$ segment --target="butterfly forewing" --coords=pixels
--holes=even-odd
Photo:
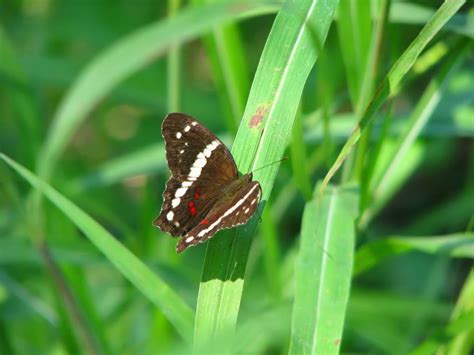
[[[238,177],[238,173],[237,168],[231,154],[226,147],[214,134],[192,117],[181,113],[171,113],[164,120],[162,126],[162,134],[165,139],[167,161],[173,177],[181,181],[186,181],[191,174],[191,179],[198,177],[201,181],[210,179],[215,180],[217,179],[216,183],[224,184]],[[206,164],[201,168],[202,164]]]

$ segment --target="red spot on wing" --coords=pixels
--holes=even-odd
[[[197,210],[194,202],[193,201],[189,201],[191,202],[188,202],[188,206],[189,214],[190,212],[191,216],[194,216],[197,212]]]
[[[199,199],[200,195],[201,192],[199,187],[196,187],[195,192],[194,198],[195,200]]]
[[[209,221],[207,219],[203,219],[200,223],[201,225],[205,225],[209,224]]]

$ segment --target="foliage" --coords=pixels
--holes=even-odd
[[[394,1],[319,0],[141,1],[139,6],[132,2],[96,1],[38,2],[22,1],[0,3],[0,353],[182,353],[187,351],[225,353],[334,353],[345,352],[466,354],[474,348],[474,213],[474,186],[473,13],[463,0],[398,2]],[[229,144],[241,172],[254,170],[264,194],[258,215],[244,227],[220,233],[209,242],[176,255],[173,240],[150,225],[159,210],[163,188],[168,176],[160,127],[163,118],[169,111],[183,111],[198,118]],[[288,156],[290,160],[257,169]]]

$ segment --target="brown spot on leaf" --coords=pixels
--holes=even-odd
[[[257,108],[256,113],[253,115],[249,122],[249,127],[252,128],[257,128],[259,125],[263,120],[264,116],[268,109],[268,105],[262,105],[258,107]]]
[[[341,339],[337,339],[334,341],[334,345],[336,346],[340,345],[341,341]]]

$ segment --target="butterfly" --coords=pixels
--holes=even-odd
[[[191,116],[181,113],[169,113],[162,123],[162,132],[165,142],[168,165],[171,171],[171,176],[167,183],[163,196],[163,203],[159,216],[154,220],[153,224],[164,232],[168,232],[173,237],[181,237],[176,248],[178,254],[191,246],[207,241],[219,230],[229,228],[247,223],[257,209],[262,195],[261,187],[258,181],[252,181],[252,173],[240,176],[234,160],[230,152],[223,142],[203,125]]]

